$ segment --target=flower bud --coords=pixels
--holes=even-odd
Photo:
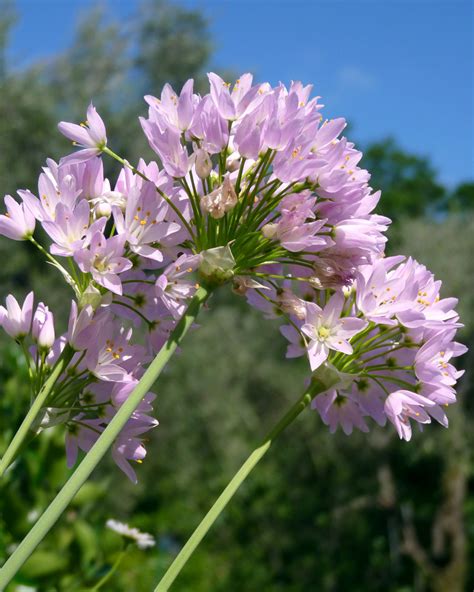
[[[227,171],[232,172],[234,172],[238,170],[240,166],[241,161],[240,160],[240,154],[236,152],[232,154],[234,155],[229,156],[226,161],[226,167]]]
[[[37,343],[40,350],[50,350],[54,343],[55,339],[54,319],[52,313],[47,306],[42,303],[39,303],[32,322],[32,336],[35,342]]]
[[[219,188],[207,195],[203,196],[200,202],[201,208],[205,213],[209,214],[212,218],[217,219],[221,219],[225,214],[225,210],[221,198],[221,189]]]
[[[212,163],[211,159],[209,155],[206,151],[202,149],[198,149],[195,153],[195,166],[196,174],[202,179],[207,178],[212,170]]]
[[[110,204],[106,202],[101,202],[99,203],[98,203],[94,210],[95,217],[98,218],[104,217],[109,218],[112,212],[112,208]]]
[[[265,225],[264,225],[261,230],[264,237],[270,239],[274,238],[278,228],[278,224],[273,223],[269,223]]]
[[[300,320],[304,320],[306,313],[306,309],[305,302],[290,291],[284,288],[277,296],[277,301],[281,310],[285,313],[293,315]]]
[[[90,283],[81,295],[78,302],[80,310],[84,308],[84,307],[91,306],[94,311],[101,306],[108,306],[112,300],[112,296],[109,292],[104,295],[91,283]]]
[[[234,208],[238,201],[238,198],[229,176],[226,176],[222,185],[201,199],[201,207],[203,211],[207,213],[212,217],[216,219],[222,218],[226,213]]]
[[[234,186],[231,181],[229,175],[226,175],[223,182],[222,191],[224,206],[226,212],[232,210],[238,202],[238,197],[235,190]]]
[[[23,339],[30,331],[32,322],[33,308],[33,303],[34,297],[33,292],[30,292],[25,299],[22,308],[12,294],[6,297],[6,308],[0,305],[0,324],[8,335],[15,339]]]
[[[201,263],[199,269],[200,274],[209,282],[216,284],[222,284],[233,276],[233,270],[236,263],[229,245],[226,245],[202,251],[201,256]]]

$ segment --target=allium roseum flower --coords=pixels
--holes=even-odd
[[[28,239],[33,233],[35,229],[35,217],[30,211],[25,203],[19,204],[10,196],[8,195],[3,199],[8,212],[4,215],[0,215],[0,234],[8,238],[19,241]]]
[[[459,325],[455,299],[439,297],[440,283],[421,263],[401,257],[383,257],[389,219],[373,213],[381,194],[370,187],[370,174],[359,165],[363,154],[343,135],[346,124],[344,118],[324,119],[319,97],[311,98],[312,87],[294,81],[290,86],[254,83],[252,75],[246,73],[232,85],[211,72],[208,94],[198,95],[190,79],[178,93],[166,84],[159,98],[147,95],[148,115],[139,122],[159,162],[146,162],[138,157],[135,167],[109,148],[104,122],[91,104],[84,125],[60,122],[59,130],[82,149],[56,162],[49,160],[39,176],[37,195],[25,189],[18,192],[22,204],[6,196],[7,215],[0,216],[0,233],[15,240],[31,240],[60,272],[74,290],[68,327],[64,335],[55,336],[52,312],[41,302],[33,318],[33,294],[28,295],[22,309],[11,294],[0,311],[0,323],[8,334],[21,341],[31,372],[32,394],[36,394],[58,363],[65,365],[42,410],[41,430],[59,423],[65,424],[67,461],[72,467],[80,453],[90,449],[135,388],[152,356],[166,343],[200,284],[211,290],[229,285],[268,318],[281,320],[281,334],[289,341],[287,357],[308,356],[310,373],[317,377],[328,371],[338,377],[337,383],[314,398],[313,407],[333,432],[340,425],[345,433],[368,430],[372,418],[379,426],[391,422],[401,438],[409,440],[413,424],[422,427],[433,419],[447,427],[446,408],[457,400],[454,387],[461,374],[451,363],[466,350],[454,340]],[[152,407],[154,394],[148,393],[124,426],[111,451],[115,462],[135,482],[135,466],[145,458],[145,433],[157,426]],[[115,158],[123,165],[116,180],[104,178],[103,155]],[[32,238],[37,220],[51,241],[46,250]]]
[[[80,125],[64,122],[58,124],[59,131],[72,141],[77,145],[83,147],[83,149],[68,156],[63,159],[63,163],[79,163],[90,159],[100,154],[106,146],[107,142],[106,130],[103,120],[97,112],[94,106],[91,103],[88,109],[86,122]]]
[[[54,318],[52,313],[47,306],[42,303],[39,303],[36,311],[33,317],[32,324],[32,334],[33,340],[37,343],[40,350],[47,351],[53,346],[55,339]]]
[[[0,305],[0,324],[8,335],[16,339],[20,339],[26,336],[30,331],[32,322],[34,294],[31,291],[26,297],[21,308],[13,295],[8,295],[6,299],[6,308]]]

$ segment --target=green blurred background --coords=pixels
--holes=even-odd
[[[459,404],[450,409],[450,430],[432,424],[408,444],[400,442],[392,429],[373,428],[370,434],[330,435],[314,412],[306,413],[286,431],[255,473],[249,478],[186,567],[173,589],[179,592],[378,592],[463,592],[474,588],[474,463],[471,452],[474,439],[472,352],[459,362],[467,371],[459,386]],[[9,589],[47,592],[85,590],[106,573],[122,547],[119,537],[105,528],[107,518],[117,518],[156,536],[156,549],[129,552],[119,571],[103,589],[122,592],[150,591],[188,536],[254,444],[302,388],[306,369],[304,361],[284,361],[285,345],[273,323],[264,320],[229,291],[222,290],[202,316],[200,329],[187,338],[182,354],[171,362],[157,388],[156,411],[162,425],[150,435],[147,460],[138,468],[139,484],[134,487],[108,460],[103,463]],[[132,25],[114,20],[103,6],[83,12],[67,48],[50,60],[34,60],[22,67],[9,67],[9,35],[19,14],[14,1],[0,0],[0,193],[14,193],[17,187],[36,189],[36,179],[46,156],[58,157],[70,148],[54,129],[58,119],[80,121],[92,96],[106,122],[113,148],[134,162],[137,154],[152,159],[135,118],[144,112],[143,91],[158,94],[166,80],[177,87],[193,76],[202,89],[214,46],[207,15],[193,6],[155,0],[142,1]],[[372,186],[384,189],[380,212],[394,218],[389,250],[417,257],[443,279],[443,294],[460,296],[459,310],[465,326],[461,333],[462,342],[474,346],[474,182],[443,185],[430,159],[400,148],[396,138],[375,137],[364,145],[364,165],[373,174]],[[0,487],[0,564],[18,543],[67,478],[61,428],[45,431],[28,449]],[[71,295],[29,245],[0,239],[0,298],[11,292],[21,297],[31,288],[57,312],[63,327]],[[0,453],[5,447],[26,410],[29,398],[26,371],[15,347],[2,336],[0,346]],[[233,65],[219,73],[233,77]]]

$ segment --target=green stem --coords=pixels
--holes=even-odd
[[[202,285],[196,292],[185,313],[171,334],[168,340],[156,356],[142,377],[134,390],[117,412],[115,416],[58,494],[8,560],[0,571],[0,590],[4,589],[57,521],[63,512],[111,446],[132,414],[156,380],[193,323],[200,309],[210,294],[210,290]]]
[[[156,587],[154,592],[167,592],[197,547],[243,482],[270,448],[273,442],[283,430],[296,419],[318,393],[323,392],[330,386],[327,381],[323,382],[313,378],[311,386],[290,408],[270,431],[260,445],[248,457],[220,495],[188,540]]]
[[[101,588],[113,575],[115,573],[126,554],[128,550],[128,546],[120,552],[116,560],[110,569],[93,587],[89,589],[89,592],[95,592]]]
[[[41,244],[36,241],[31,235],[28,239],[56,268],[60,270],[63,276],[72,288],[78,297],[82,294],[81,293],[78,286],[73,278],[69,272],[47,251],[43,248]]]
[[[56,383],[58,379],[67,366],[74,353],[72,349],[67,346],[63,351],[46,382],[35,399],[27,414],[8,447],[0,462],[0,478],[13,461],[29,432],[37,416],[43,407]]]

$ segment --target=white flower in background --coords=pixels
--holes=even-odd
[[[113,519],[109,519],[106,523],[106,526],[117,533],[126,538],[128,538],[134,541],[141,550],[146,548],[155,546],[156,542],[152,535],[148,533],[144,533],[140,532],[137,528],[133,528],[126,524]]]

